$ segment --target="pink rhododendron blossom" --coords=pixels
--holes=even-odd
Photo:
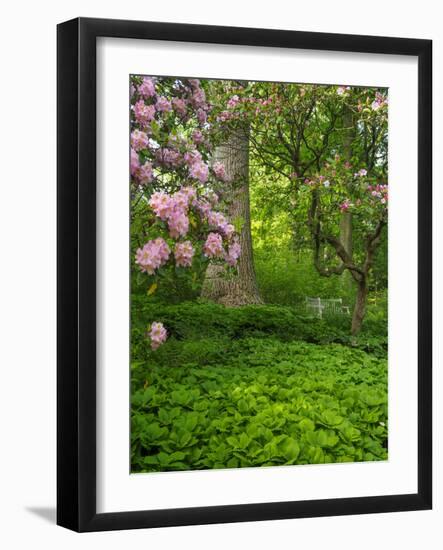
[[[203,219],[207,219],[207,218],[210,213],[212,208],[210,203],[204,199],[200,199],[200,200],[195,199],[192,203],[192,205],[197,211],[201,217]]]
[[[206,123],[207,119],[207,115],[206,111],[200,108],[197,111],[197,118],[200,124],[202,125]]]
[[[147,147],[149,142],[149,138],[147,134],[144,132],[137,129],[131,133],[131,144],[132,148],[136,151],[139,151],[146,148]]]
[[[192,138],[195,144],[197,144],[197,145],[202,143],[204,139],[202,132],[199,130],[195,130],[192,135]]]
[[[225,217],[222,213],[218,212],[211,211],[208,215],[208,221],[209,225],[215,228],[223,233],[225,233],[228,231],[227,226],[229,225]]]
[[[189,151],[184,154],[184,162],[190,167],[196,163],[202,161],[202,156],[199,151],[195,150],[191,151]]]
[[[187,108],[186,103],[183,99],[179,98],[173,98],[171,104],[172,102],[172,106],[176,113],[180,115],[181,116],[185,116],[187,112]]]
[[[156,160],[158,163],[167,167],[177,167],[182,164],[183,158],[180,152],[174,149],[169,148],[165,147],[166,148],[160,148],[156,150],[155,155]]]
[[[231,109],[237,107],[235,106],[239,103],[239,99],[238,95],[235,95],[231,97],[227,103],[227,107]]]
[[[192,96],[190,100],[192,104],[195,108],[205,108],[206,106],[206,96],[204,90],[201,88],[195,88]]]
[[[226,170],[224,164],[218,161],[217,161],[213,164],[212,168],[216,177],[221,181],[225,181],[227,177]]]
[[[380,92],[376,92],[376,99],[372,102],[371,106],[372,110],[376,111],[382,107],[388,104],[388,99],[384,97],[383,96]]]
[[[345,86],[341,86],[337,88],[337,94],[340,95],[345,95],[350,88],[349,86],[343,87]]]
[[[166,97],[162,96],[158,98],[155,107],[159,112],[168,112],[172,110],[172,106],[170,101],[166,98]]]
[[[343,212],[348,210],[351,205],[349,201],[347,200],[345,200],[340,206],[340,210]]]
[[[152,350],[155,350],[166,341],[167,337],[167,331],[164,326],[161,322],[153,322],[148,333],[149,337],[151,341],[151,346]]]
[[[189,172],[191,177],[196,179],[200,181],[201,183],[205,183],[206,182],[208,178],[209,172],[208,166],[203,162],[194,162],[190,168]]]
[[[217,233],[209,233],[203,248],[204,255],[209,258],[219,258],[223,257],[223,252],[224,252],[222,240],[222,236]]]
[[[170,196],[166,193],[162,191],[157,192],[153,193],[149,201],[150,206],[158,217],[163,220],[167,219],[173,207],[173,203]]]
[[[155,115],[155,107],[152,105],[146,105],[143,100],[140,100],[135,103],[134,108],[134,113],[136,120],[140,125],[144,126],[154,119]]]
[[[221,122],[225,122],[237,117],[237,115],[233,112],[226,111],[222,111],[217,117],[217,121]]]
[[[168,215],[168,223],[169,233],[172,238],[176,239],[184,236],[187,234],[189,227],[189,219],[184,211],[179,208],[175,208]]]
[[[196,189],[192,186],[184,186],[186,187],[182,187],[178,193],[185,194],[188,199],[188,204],[197,197],[196,196]]]
[[[195,252],[191,242],[190,241],[186,241],[181,243],[177,243],[175,246],[174,253],[176,264],[177,266],[186,267],[190,267],[192,264],[192,259]]]
[[[153,181],[153,170],[152,165],[151,163],[147,161],[146,163],[141,166],[140,167],[137,172],[137,178],[140,184],[145,185]]]
[[[228,223],[223,226],[222,231],[224,235],[227,239],[229,239],[234,235],[235,231],[235,227],[231,224]]]
[[[190,197],[188,193],[184,192],[183,188],[178,191],[172,195],[171,199],[173,204],[172,210],[177,209],[183,211],[187,210],[190,201]]]
[[[358,172],[354,174],[354,177],[362,177],[367,175],[367,170],[363,168],[358,171]]]
[[[139,94],[145,98],[147,98],[155,96],[155,85],[153,79],[149,77],[144,77],[142,83],[138,86],[138,90]]]
[[[368,186],[368,190],[370,194],[374,199],[379,200],[381,204],[385,205],[388,201],[388,185],[378,184],[376,185],[370,185]]]
[[[170,250],[167,244],[160,236],[159,238],[149,241],[141,248],[137,249],[136,254],[136,262],[139,266],[142,272],[146,272],[151,275],[160,267],[165,264],[168,259],[170,254]]]
[[[228,248],[228,252],[225,255],[225,260],[231,267],[235,267],[240,256],[241,252],[241,248],[240,244],[236,241],[231,244],[230,244]]]
[[[131,176],[135,176],[140,166],[140,162],[139,160],[138,153],[132,148],[131,147],[130,160],[130,166]]]

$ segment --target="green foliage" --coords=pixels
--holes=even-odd
[[[296,306],[303,306],[306,296],[326,298],[342,298],[344,303],[352,309],[354,288],[350,285],[345,283],[344,277],[332,277],[328,278],[320,276],[313,266],[312,253],[296,253],[288,247],[277,249],[270,246],[271,242],[268,242],[268,246],[255,250],[255,264],[258,283],[261,295],[266,303]]]
[[[283,342],[272,337],[262,338],[247,337],[236,341],[234,350],[229,354],[226,345],[217,353],[216,347],[224,338],[196,341],[193,350],[203,349],[199,356],[193,356],[188,342],[182,344],[181,353],[176,354],[180,343],[167,342],[163,349],[175,348],[177,363],[170,363],[171,356],[166,352],[154,361],[134,363],[132,371],[132,470],[136,472],[282,465],[379,460],[387,459],[387,369],[385,360],[372,357],[364,352],[339,345],[320,346],[301,342]],[[202,367],[203,353],[207,353],[208,363]]]
[[[301,315],[292,307],[256,306],[229,308],[211,303],[154,304],[150,299],[134,296],[132,306],[132,420],[131,439],[132,472],[143,472],[379,460],[387,459],[387,381],[386,338],[380,335],[380,328],[387,323],[374,315],[368,317],[368,327],[358,338],[350,339],[344,318],[321,320]],[[168,341],[156,351],[151,350],[145,338],[146,327],[153,318],[163,321],[170,334]]]
[[[181,358],[194,357],[198,364],[213,363],[212,357],[217,363],[219,356],[237,353],[236,342],[244,337],[265,338],[270,337],[283,341],[296,340],[319,344],[338,343],[371,352],[381,357],[385,356],[387,347],[387,325],[385,316],[379,316],[375,313],[369,312],[361,333],[357,338],[349,335],[350,316],[339,316],[329,317],[321,320],[300,312],[299,308],[292,307],[252,305],[239,308],[229,308],[210,302],[185,302],[178,304],[153,303],[149,298],[132,296],[132,340],[131,345],[133,358],[152,361],[161,364],[173,364]],[[170,337],[168,344],[152,353],[145,337],[146,326],[154,320],[161,321],[167,328]]]

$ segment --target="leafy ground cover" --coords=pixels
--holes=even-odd
[[[345,325],[304,317],[290,308],[271,306],[252,306],[231,309],[213,304],[187,303],[178,306],[146,303],[134,296],[132,326],[132,472],[267,466],[339,462],[383,460],[387,458],[387,379],[386,338],[379,336],[379,325],[369,323],[359,338],[350,341]],[[153,353],[145,339],[146,326],[152,319],[160,319],[168,329],[170,337],[165,345]]]

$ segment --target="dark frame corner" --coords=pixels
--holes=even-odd
[[[57,524],[76,531],[91,531],[216,523],[432,509],[432,207],[432,42],[427,40],[227,27],[80,18],[62,23],[57,27],[57,140],[57,272],[57,455]],[[109,37],[292,48],[352,52],[408,55],[418,57],[419,102],[418,107],[418,245],[418,339],[418,490],[416,494],[222,506],[212,507],[96,514],[96,363],[96,312],[95,308],[96,288],[96,180],[95,126],[96,112],[96,38]]]

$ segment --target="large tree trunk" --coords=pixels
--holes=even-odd
[[[351,331],[352,335],[356,335],[360,332],[363,320],[365,316],[366,310],[366,305],[368,292],[367,281],[367,277],[363,276],[361,281],[358,284],[356,299],[354,308],[352,320]]]
[[[353,254],[353,237],[352,214],[348,212],[344,212],[341,214],[340,227],[340,240],[344,248],[351,258]],[[352,149],[352,143],[355,136],[354,121],[352,111],[348,108],[346,108],[343,118],[343,125],[345,129],[344,142],[344,156],[346,161],[350,162],[353,154]],[[344,284],[344,287],[348,290],[352,289],[353,285],[353,280],[348,270],[346,269],[341,278]]]
[[[239,130],[231,133],[228,140],[215,151],[215,159],[224,163],[229,181],[226,185],[226,192],[224,196],[227,203],[227,213],[231,222],[241,219],[242,227],[240,235],[241,254],[238,262],[237,273],[230,276],[226,276],[226,270],[224,266],[212,263],[208,266],[202,290],[202,297],[230,306],[237,306],[262,303],[257,286],[253,257],[250,214],[249,191],[249,139],[248,132]]]

